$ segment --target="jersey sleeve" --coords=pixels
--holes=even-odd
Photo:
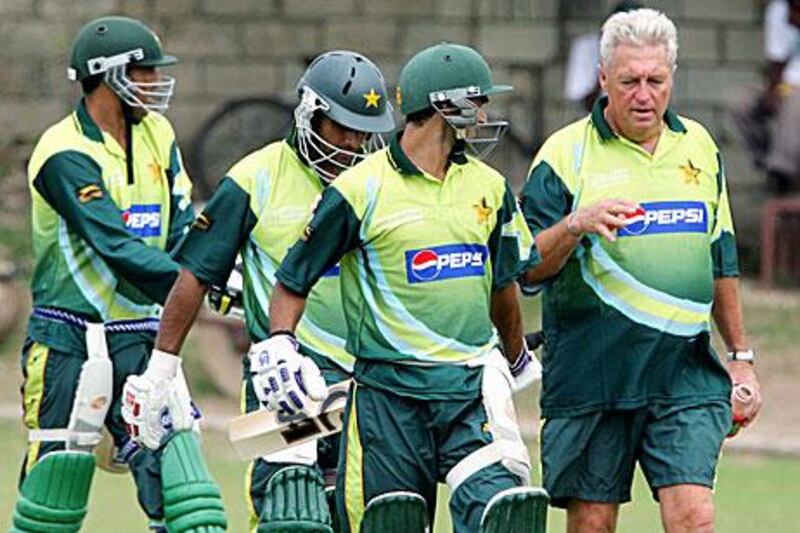
[[[541,261],[534,247],[533,237],[525,221],[515,197],[506,184],[501,206],[497,214],[497,221],[489,240],[489,250],[492,263],[492,284],[493,290],[498,290],[513,282],[526,270],[533,267]]]
[[[307,295],[318,279],[338,262],[345,253],[356,248],[360,242],[359,235],[361,222],[353,206],[339,189],[330,185],[324,192],[302,237],[289,251],[276,274],[277,279],[291,291],[303,296]]]
[[[711,237],[711,251],[713,267],[714,278],[729,277],[737,277],[739,274],[737,249],[733,222],[730,207],[723,161],[718,153],[718,171],[717,176],[718,198],[716,208],[714,224]]]
[[[42,165],[33,181],[34,188],[78,236],[105,260],[115,273],[133,285],[146,296],[154,301],[162,304],[177,276],[179,266],[162,250],[149,246],[140,238],[128,231],[123,221],[120,210],[111,198],[103,183],[100,168],[89,156],[76,151],[64,151],[53,155]]]
[[[257,222],[257,215],[252,211],[249,193],[230,177],[226,177],[220,183],[210,201],[192,224],[185,239],[181,241],[174,253],[174,257],[183,267],[188,269],[201,281],[207,284],[224,286],[234,266],[238,252],[243,246]]]
[[[562,179],[548,161],[541,159],[533,165],[528,179],[523,188],[521,195],[521,207],[526,222],[531,232],[535,235],[559,222],[572,210],[573,196]]]
[[[168,181],[170,185],[171,197],[170,221],[167,248],[168,252],[174,250],[179,241],[187,232],[194,218],[194,212],[191,201],[192,184],[183,164],[181,153],[174,139],[170,148],[169,165],[167,172]]]

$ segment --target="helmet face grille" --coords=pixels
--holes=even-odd
[[[316,112],[324,112],[330,108],[328,103],[310,87],[306,87],[302,91],[301,101],[294,112],[297,137],[297,147],[300,154],[307,163],[323,181],[329,182],[336,178],[339,174],[353,166],[365,158],[369,153],[383,147],[383,141],[379,134],[371,134],[366,136],[360,151],[356,152],[339,147],[329,142],[316,132],[313,127],[313,118]]]
[[[151,112],[164,113],[167,109],[174,90],[175,81],[173,77],[163,76],[156,82],[135,82],[127,76],[124,65],[118,65],[105,72],[104,80],[109,86],[124,102],[133,107],[139,107]]]

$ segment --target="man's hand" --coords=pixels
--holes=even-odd
[[[643,209],[638,203],[624,199],[607,199],[579,209],[568,216],[567,221],[567,229],[570,234],[577,237],[587,233],[593,233],[601,235],[610,242],[616,241],[616,230],[629,224],[628,218]]]
[[[158,449],[165,435],[172,431],[192,429],[199,414],[191,402],[186,384],[180,369],[180,357],[154,349],[144,374],[129,376],[123,388],[123,402],[121,410],[129,435],[137,442],[151,449]]]
[[[327,395],[327,387],[319,369],[312,359],[299,354],[297,340],[290,334],[280,333],[254,345],[248,354],[254,389],[259,401],[269,410],[281,410],[290,415],[302,412],[308,407],[309,401],[322,401]]]
[[[761,408],[762,400],[758,379],[754,368],[751,363],[744,361],[730,361],[726,364],[733,384],[732,398],[733,422],[743,427],[748,426],[757,416]],[[748,396],[749,400],[745,400],[744,396]]]
[[[510,370],[514,380],[514,384],[512,388],[515,392],[523,389],[531,385],[535,382],[541,380],[542,374],[542,367],[533,350],[528,347],[526,341],[523,345],[522,350],[513,363],[510,364]]]

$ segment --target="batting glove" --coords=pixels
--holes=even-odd
[[[313,360],[300,354],[298,344],[294,336],[288,333],[278,333],[254,345],[248,354],[254,389],[257,397],[263,406],[272,411],[282,411],[291,416],[306,411],[312,401],[322,401],[327,395],[327,387],[319,369]]]

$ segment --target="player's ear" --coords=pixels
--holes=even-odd
[[[608,77],[606,69],[603,67],[602,63],[600,63],[598,71],[600,87],[605,92],[607,92],[607,87]]]

